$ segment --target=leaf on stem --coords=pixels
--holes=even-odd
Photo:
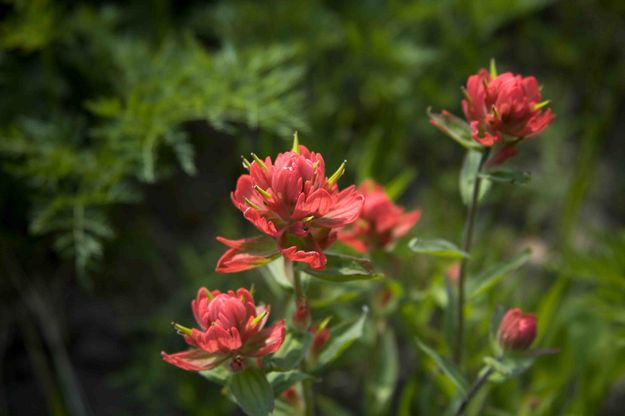
[[[423,351],[433,360],[441,371],[450,379],[463,395],[466,394],[468,388],[468,384],[458,368],[452,363],[427,346],[418,338],[416,338],[417,346]]]
[[[446,135],[467,149],[478,149],[482,147],[471,138],[472,133],[471,128],[466,121],[446,111],[441,112],[440,114],[432,113],[430,108],[428,108],[427,113],[431,124],[438,128],[440,130]]]
[[[368,259],[356,257],[337,254],[332,254],[326,253],[328,261],[325,270],[317,270],[307,269],[305,273],[317,278],[328,281],[337,282],[345,282],[359,280],[367,280],[383,278],[385,276],[381,273],[376,271],[372,262]]]
[[[494,182],[514,184],[523,184],[527,183],[531,180],[531,176],[530,172],[525,171],[507,170],[495,170],[497,171],[492,171],[480,173],[480,177],[488,180]]]
[[[312,333],[306,331],[302,333],[296,333],[290,332],[287,334],[283,343],[279,350],[274,354],[270,361],[269,365],[282,370],[290,370],[296,368],[305,357],[309,349],[314,337]]]
[[[467,258],[469,257],[468,253],[464,252],[451,242],[443,239],[431,239],[415,238],[410,241],[408,245],[411,250],[416,253],[440,257],[461,258]]]
[[[390,400],[391,399],[397,383],[399,372],[399,360],[395,336],[392,330],[389,329],[379,337],[380,346],[375,350],[375,365],[373,371],[368,378],[366,389],[366,414],[373,415],[387,414]]]
[[[354,341],[362,336],[365,322],[368,313],[368,309],[365,305],[360,317],[355,320],[342,323],[329,329],[331,335],[328,342],[320,354],[317,360],[317,366],[322,367],[339,357],[341,353],[349,347]]]
[[[274,395],[272,387],[263,373],[258,368],[250,367],[245,370],[233,374],[228,385],[229,389],[240,408],[249,416],[265,416],[270,415],[274,408]]]
[[[459,182],[461,197],[464,204],[468,206],[471,202],[473,194],[474,186],[477,176],[483,153],[479,151],[471,149],[467,151],[460,174]],[[488,178],[482,178],[481,180],[480,191],[478,197],[478,202],[486,195],[492,183]]]
[[[291,370],[284,372],[272,372],[267,375],[267,379],[271,385],[275,397],[279,397],[282,392],[283,392],[293,385],[304,380],[311,380],[314,378],[312,375],[296,370]]]
[[[530,259],[531,253],[531,249],[525,249],[525,250],[513,258],[500,263],[488,270],[470,280],[473,284],[473,288],[469,292],[472,298],[479,296],[483,294],[495,286],[509,273],[517,269]]]

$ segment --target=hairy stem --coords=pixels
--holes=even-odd
[[[286,273],[292,277],[296,300],[305,300],[306,298],[302,286],[300,271],[294,270],[292,262],[289,260],[285,259],[285,267]],[[306,416],[314,416],[315,412],[314,411],[313,392],[310,380],[303,380],[301,383],[303,395],[303,401]],[[300,364],[300,370],[305,373],[309,371],[307,362],[304,358]]]
[[[469,391],[457,410],[454,415],[459,416],[463,414],[470,402],[484,384],[489,378],[493,371],[490,367],[489,369],[482,374],[475,382],[471,387]]]
[[[478,166],[475,180],[473,186],[472,197],[468,208],[464,231],[463,251],[470,255],[475,223],[482,180],[480,174],[490,152],[490,148],[487,148],[483,153]],[[461,363],[464,344],[464,314],[466,275],[469,258],[466,257],[461,260],[458,284],[458,289],[457,320],[458,326],[456,342],[454,353],[454,360],[459,366]]]

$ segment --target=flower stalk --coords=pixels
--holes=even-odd
[[[295,270],[293,266],[293,262],[286,258],[284,259],[285,265],[285,270],[288,277],[291,277],[293,284],[295,294],[296,308],[301,304],[308,304],[303,288],[301,280],[301,276],[299,270]],[[307,416],[314,416],[314,397],[310,380],[302,380],[301,384],[303,395],[304,414]],[[308,364],[304,358],[300,364],[300,370],[304,373],[308,373]],[[306,308],[308,317],[307,315],[303,320],[310,323],[310,310]]]
[[[470,254],[478,205],[482,179],[480,174],[490,154],[490,148],[485,148],[482,154],[477,170],[473,188],[471,200],[468,208],[464,231],[464,237],[462,249],[465,253]],[[466,257],[461,260],[458,284],[457,324],[458,322],[456,343],[454,351],[454,361],[459,365],[461,364],[464,345],[464,323],[465,319],[464,314],[466,275],[469,261],[469,257]]]
[[[457,416],[461,416],[464,412],[468,406],[470,402],[480,389],[486,382],[493,372],[493,368],[489,368],[481,374],[471,387],[466,396],[458,408],[454,415]]]

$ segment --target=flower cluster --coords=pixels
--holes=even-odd
[[[535,77],[531,76],[525,77],[508,72],[498,75],[494,69],[490,72],[482,68],[478,73],[469,77],[464,92],[466,97],[462,102],[463,110],[472,130],[472,138],[483,146],[492,146],[506,139],[513,142],[523,138],[539,134],[550,124],[554,117],[553,112],[549,109],[543,110],[549,101],[541,101],[541,93],[539,85]]]
[[[381,186],[372,180],[366,180],[360,185],[359,190],[366,198],[359,219],[349,226],[344,228],[339,234],[339,239],[346,244],[361,252],[365,252],[386,247],[398,238],[406,234],[420,218],[421,212],[417,209],[407,212],[402,208],[394,204]]]
[[[232,202],[263,235],[241,240],[229,240],[219,236],[217,240],[228,246],[229,250],[219,259],[216,270],[223,273],[233,273],[262,265],[281,255],[292,261],[307,263],[312,269],[324,269],[327,261],[323,251],[337,239],[337,230],[355,221],[359,216],[365,197],[352,186],[340,191],[336,182],[345,171],[345,163],[330,177],[326,177],[324,159],[320,154],[310,151],[296,141],[292,151],[280,153],[273,162],[269,156],[263,161],[255,155],[252,162],[244,161],[244,166],[250,170],[248,174],[241,175],[231,196]]]
[[[163,360],[188,371],[201,371],[210,369],[230,360],[230,367],[235,371],[245,368],[245,357],[260,357],[277,351],[283,343],[285,336],[285,322],[281,321],[263,330],[269,315],[270,306],[255,306],[252,294],[243,288],[225,293],[215,290],[211,292],[201,287],[191,305],[199,329],[188,328],[175,324],[177,330],[191,347],[189,350],[172,354],[162,353]]]

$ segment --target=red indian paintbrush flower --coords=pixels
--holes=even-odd
[[[505,313],[500,323],[497,334],[497,341],[504,350],[525,350],[532,344],[536,336],[536,316],[532,314],[527,314],[518,308],[512,308]]]
[[[310,333],[314,334],[314,336],[311,348],[311,354],[316,357],[327,343],[329,339],[330,335],[329,329],[327,327],[327,320],[318,327],[316,326],[312,326],[308,329]]]
[[[263,330],[271,307],[255,306],[253,297],[248,290],[241,288],[234,292],[221,293],[218,289],[211,292],[204,288],[200,288],[191,306],[200,329],[190,329],[175,323],[176,329],[191,347],[189,350],[172,354],[161,353],[164,360],[183,369],[191,371],[204,371],[215,367],[229,360],[231,368],[235,371],[243,369],[245,365],[244,357],[260,357],[277,351],[283,343],[285,336],[285,324],[283,320]]]
[[[360,185],[359,190],[365,197],[365,202],[359,218],[351,225],[343,229],[339,234],[339,239],[360,252],[364,252],[385,247],[408,232],[420,218],[421,212],[417,209],[407,212],[402,208],[394,204],[379,184],[372,180],[366,180]]]
[[[542,110],[550,101],[541,101],[541,93],[539,85],[535,77],[531,76],[525,77],[508,72],[498,75],[493,65],[490,73],[485,68],[480,69],[478,73],[469,77],[464,92],[466,98],[461,102],[465,115],[471,126],[473,139],[484,146],[492,146],[506,139],[510,142],[539,134],[550,124],[554,117],[551,109]]]
[[[216,270],[223,273],[233,273],[265,264],[281,255],[292,261],[307,263],[312,269],[324,269],[327,261],[323,251],[335,241],[338,229],[355,221],[358,217],[365,197],[352,186],[340,191],[336,183],[345,170],[345,162],[330,178],[326,177],[323,157],[298,144],[296,136],[293,150],[279,154],[273,162],[269,156],[263,160],[252,154],[254,161],[250,163],[244,159],[244,165],[250,173],[241,175],[231,198],[235,206],[243,212],[244,216],[265,235],[241,240],[230,240],[220,237],[216,239],[231,248],[219,259]]]

